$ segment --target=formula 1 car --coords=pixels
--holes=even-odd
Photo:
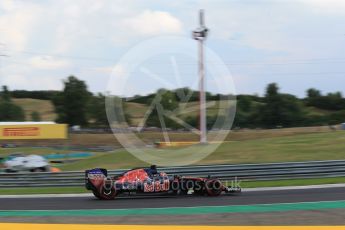
[[[26,156],[21,154],[16,153],[18,154],[12,154],[4,159],[2,163],[4,167],[4,171],[8,173],[21,172],[47,172],[51,171],[52,168],[49,163],[43,156],[37,155],[30,155]]]
[[[218,179],[208,177],[208,178],[189,177],[179,176],[178,175],[170,176],[163,172],[158,172],[155,166],[151,166],[150,168],[142,168],[132,169],[113,177],[108,177],[108,173],[106,169],[98,168],[85,171],[85,183],[86,189],[91,190],[96,197],[102,200],[109,200],[113,199],[119,195],[138,195],[142,194],[149,195],[161,195],[165,194],[176,195],[186,195],[190,194],[208,196],[218,196],[224,193],[228,193],[241,192],[241,188],[238,186],[227,187]]]

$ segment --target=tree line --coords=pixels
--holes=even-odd
[[[245,128],[265,128],[288,127],[308,126],[333,125],[345,122],[345,100],[340,92],[332,93],[324,95],[318,90],[312,88],[307,90],[305,98],[300,99],[293,95],[281,93],[277,84],[276,83],[272,83],[267,86],[264,97],[254,97],[246,95],[239,95],[237,99],[237,112],[234,126]]]
[[[234,119],[233,128],[267,128],[265,129],[288,127],[317,126],[326,125],[333,125],[345,122],[345,99],[340,92],[330,93],[324,95],[318,90],[313,88],[306,90],[306,97],[301,99],[291,94],[281,93],[276,83],[271,83],[266,88],[264,96],[252,95],[240,95],[234,96],[230,95],[212,94],[208,92],[206,95],[207,101],[219,101],[225,98],[236,98],[237,102],[236,113]],[[198,96],[199,92],[186,88],[173,90],[166,90],[160,89],[154,94],[143,96],[137,95],[129,101],[150,105],[155,97],[159,94],[161,99],[160,105],[168,110],[176,110],[181,102],[181,91],[185,96],[189,93],[192,95],[188,102],[198,101]],[[207,125],[208,129],[217,128],[225,128],[221,126],[228,121],[230,121],[231,112],[227,111],[224,115],[207,115]],[[148,117],[147,124],[149,126],[161,127],[158,115],[158,109],[154,108],[152,114]],[[175,129],[179,129],[184,127],[174,120],[165,117],[165,127]],[[184,117],[183,121],[194,127],[198,127],[198,115]]]
[[[306,90],[306,98],[299,98],[290,94],[282,93],[276,83],[272,83],[267,86],[263,96],[253,95],[237,95],[237,105],[236,114],[233,127],[240,128],[266,128],[332,125],[345,122],[345,99],[340,92],[330,93],[324,95],[318,90],[313,88]],[[105,105],[105,94],[92,94],[84,81],[80,80],[74,76],[70,76],[64,82],[64,89],[61,91],[31,91],[21,90],[9,91],[5,85],[3,88],[0,96],[0,121],[22,121],[26,119],[22,108],[14,104],[11,98],[31,98],[45,100],[51,100],[57,114],[57,122],[62,123],[66,123],[71,126],[78,125],[85,127],[109,127]],[[119,104],[115,104],[114,112],[124,119],[122,120],[131,123],[132,118],[126,109],[126,102],[133,102],[150,106],[155,98],[159,97],[159,106],[153,109],[147,120],[146,126],[161,127],[162,123],[159,116],[160,109],[171,111],[178,109],[185,98],[180,95],[189,95],[188,102],[197,102],[199,97],[199,92],[186,88],[181,88],[174,90],[159,89],[156,93],[142,96],[140,94],[130,98],[112,98],[123,103],[125,112],[123,114]],[[229,119],[230,113],[226,113],[221,116],[212,115],[208,115],[207,123],[208,129],[215,128],[216,121]],[[180,123],[175,120],[164,117],[165,128],[178,129],[183,128]],[[231,95],[214,94],[207,92],[206,95],[207,101],[220,101],[225,97],[236,97]],[[198,127],[198,115],[191,115],[180,118],[185,122],[194,127]],[[39,112],[33,112],[31,115],[31,120],[40,120]]]

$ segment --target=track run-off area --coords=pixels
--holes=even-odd
[[[93,223],[110,224],[114,223],[127,224],[186,224],[190,225],[197,224],[219,225],[234,224],[244,225],[251,224],[316,224],[324,223],[330,225],[345,224],[345,186],[339,186],[288,188],[262,189],[256,190],[251,189],[245,190],[240,194],[215,197],[181,196],[141,197],[122,197],[109,201],[98,200],[89,194],[77,195],[53,195],[43,196],[5,197],[0,195],[0,222],[66,223]]]
[[[211,207],[249,205],[261,205],[295,203],[308,202],[345,201],[345,184],[344,186],[320,187],[306,186],[300,189],[297,187],[290,189],[264,189],[256,190],[248,189],[247,192],[244,188],[243,193],[231,195],[222,195],[218,197],[198,196],[189,195],[185,196],[166,196],[142,197],[138,196],[128,197],[120,197],[113,200],[99,200],[90,194],[76,195],[55,195],[50,195],[41,197],[34,195],[33,197],[27,196],[7,196],[6,198],[0,196],[0,217],[7,211],[36,210],[91,210],[104,210],[131,209],[136,210],[145,209],[182,208],[203,207]]]

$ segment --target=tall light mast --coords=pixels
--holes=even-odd
[[[10,57],[7,55],[2,53],[2,47],[6,46],[4,45],[6,44],[0,43],[0,82],[2,79],[1,80],[2,75],[1,77],[2,73],[2,58],[5,57]]]
[[[195,30],[193,32],[193,38],[198,41],[199,49],[199,83],[199,100],[200,112],[199,110],[200,119],[199,123],[200,127],[200,143],[204,143],[203,144],[207,143],[207,137],[206,116],[206,106],[205,83],[204,56],[203,46],[204,40],[206,40],[207,35],[209,30],[205,27],[204,22],[204,11],[200,9],[199,16],[199,27]]]

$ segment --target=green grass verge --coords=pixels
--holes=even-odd
[[[231,164],[254,163],[282,162],[305,161],[328,160],[338,160],[345,159],[345,132],[340,131],[336,132],[332,132],[289,136],[237,141],[229,142],[221,144],[214,152],[195,164]],[[82,170],[94,167],[103,167],[109,169],[129,168],[136,167],[147,166],[148,164],[136,158],[124,150],[107,153],[101,153],[89,158],[61,166],[61,170]],[[168,162],[171,155],[172,149],[165,149],[143,148],[151,154],[159,156],[165,155]],[[203,146],[193,146],[184,154],[198,154]]]
[[[31,188],[4,188],[0,189],[0,195],[14,195],[33,194],[59,194],[78,193],[85,193],[89,192],[83,187],[45,187],[39,188],[33,187]]]
[[[290,179],[275,181],[245,181],[241,182],[241,187],[246,188],[268,187],[272,187],[293,186],[298,186],[313,185],[332,184],[345,183],[345,177],[335,177],[333,178],[323,178],[303,179]]]
[[[269,181],[245,181],[241,182],[241,188],[248,188],[271,187],[294,186],[314,185],[329,184],[345,183],[345,177],[336,177],[334,178],[326,178],[304,179],[293,179],[289,180]],[[87,193],[91,192],[82,187],[48,187],[46,188],[5,188],[0,190],[0,195],[12,195],[35,194],[63,194],[72,193],[70,194],[77,193]]]
[[[221,144],[213,153],[195,164],[231,164],[254,163],[282,162],[303,161],[328,160],[341,160],[345,159],[345,131],[339,131],[335,132],[328,132],[308,134],[301,134],[290,136],[282,136],[257,139],[259,138],[229,142]],[[120,169],[147,166],[149,163],[144,162],[136,158],[123,149],[115,152],[97,153],[91,157],[73,162],[57,166],[64,171],[73,170],[83,170],[97,167],[101,167],[109,169]],[[58,150],[46,148],[15,148],[13,149],[0,149],[0,157],[3,157],[12,152],[22,152],[28,154],[45,154],[55,152],[64,152],[67,150]],[[142,148],[154,156],[166,156],[168,162],[170,157],[173,161],[173,149]],[[196,157],[204,146],[194,146],[185,152],[184,157],[194,153]]]
[[[142,166],[148,166],[149,164],[139,160],[126,151],[117,151],[119,152],[103,153],[97,153],[93,156],[82,160],[77,161],[73,163],[69,163],[59,166],[60,170],[66,171],[83,170],[98,167],[109,169],[124,169]]]
[[[217,150],[199,163],[202,164],[246,163],[284,162],[301,161],[330,160],[345,159],[345,132],[340,131],[336,132],[296,135],[292,136],[267,138],[263,139],[249,140],[227,143],[222,144]]]

